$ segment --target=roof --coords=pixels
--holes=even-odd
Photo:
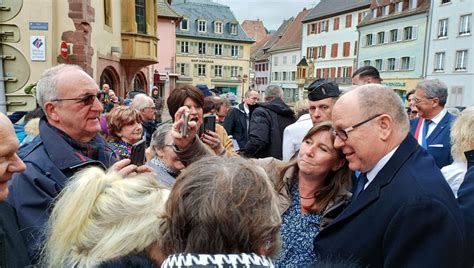
[[[265,38],[267,35],[268,37],[268,32],[266,28],[264,26],[263,21],[257,20],[244,20],[242,24],[242,26],[244,30],[247,34],[250,37],[254,39],[258,42]]]
[[[290,49],[294,49],[292,48],[298,49],[301,47],[302,29],[302,25],[301,21],[311,10],[307,10],[306,8],[299,12],[297,16],[290,24],[285,32],[282,36],[269,50],[269,52],[273,52],[281,50]]]
[[[164,17],[180,19],[182,17],[175,11],[174,11],[168,3],[167,0],[157,0],[157,4],[156,5],[158,17]]]
[[[271,35],[266,42],[264,42],[260,48],[253,53],[251,53],[251,58],[257,61],[260,60],[264,60],[270,57],[270,53],[265,53],[284,35],[288,28],[291,24],[292,21],[293,23],[294,18],[291,18],[287,20],[284,20],[282,24],[279,26],[278,30]]]
[[[321,0],[321,2],[313,8],[309,14],[302,20],[303,23],[326,18],[337,15],[361,9],[369,8],[370,4],[371,4],[371,0]]]
[[[421,3],[420,4],[417,8],[409,10],[404,10],[400,13],[396,12],[390,13],[392,14],[381,16],[376,17],[378,18],[372,18],[373,15],[371,11],[361,22],[357,27],[362,27],[395,19],[414,15],[427,12],[430,4],[429,1],[425,1]]]
[[[172,8],[189,20],[189,31],[182,31],[179,26],[176,29],[176,36],[181,36],[216,39],[238,41],[252,43],[256,41],[249,37],[248,36],[243,29],[228,6],[216,3],[210,0],[176,0],[172,2]],[[207,20],[207,33],[201,33],[197,31],[197,19]],[[214,33],[214,21],[221,21],[223,24],[223,34]],[[237,24],[237,35],[230,35],[230,24]]]

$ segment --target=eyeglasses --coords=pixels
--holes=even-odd
[[[430,100],[434,98],[424,97],[420,98],[414,97],[412,100],[413,102],[417,104],[423,101],[423,99],[427,99]]]
[[[86,106],[92,105],[96,99],[98,99],[99,94],[89,94],[84,96],[80,98],[70,98],[56,99],[51,100],[53,101],[58,101],[75,100],[81,102]]]
[[[340,130],[333,130],[333,135],[339,137],[341,140],[346,141],[348,138],[347,133],[348,133],[368,122],[383,114],[378,114],[374,116],[369,118],[370,119],[365,120],[350,127]]]
[[[151,109],[156,110],[156,107],[155,106],[152,106],[143,108],[144,109]]]

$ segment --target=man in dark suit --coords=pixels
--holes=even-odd
[[[470,267],[474,266],[474,205],[474,149],[469,151],[465,152],[465,154],[468,164],[468,169],[465,176],[463,181],[458,191],[458,202],[464,217],[465,224],[466,228],[467,246],[467,252],[466,256],[468,257],[467,263]]]
[[[411,120],[410,125],[410,133],[417,139],[419,144],[427,150],[434,158],[438,167],[441,168],[452,163],[450,136],[451,126],[455,118],[444,107],[446,103],[448,94],[446,85],[437,79],[425,80],[417,84],[413,100],[415,107],[417,108],[419,117]]]
[[[432,158],[421,148],[409,133],[409,121],[401,100],[397,94],[386,86],[371,84],[359,87],[341,96],[333,108],[332,119],[336,130],[334,146],[342,150],[348,161],[351,170],[360,170],[361,174],[351,203],[331,224],[321,231],[315,239],[315,249],[321,260],[346,261],[357,263],[363,267],[461,267],[465,250],[465,229],[461,213],[452,192]]]

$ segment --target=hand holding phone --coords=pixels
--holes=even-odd
[[[216,120],[216,116],[214,115],[205,115],[203,118],[203,133],[206,133],[208,130],[213,132],[217,131],[215,130]]]
[[[130,155],[131,163],[132,164],[139,166],[143,165],[145,161],[145,145],[146,147],[145,140],[143,139],[138,142],[132,145],[131,156]]]
[[[180,133],[182,137],[187,137],[188,126],[189,118],[189,113],[185,112],[184,114],[183,112],[182,120],[183,118],[183,123],[181,127]]]

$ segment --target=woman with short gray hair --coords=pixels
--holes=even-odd
[[[170,131],[172,126],[171,124],[164,124],[159,126],[152,136],[150,144],[150,148],[152,149],[153,157],[146,165],[150,166],[154,171],[159,182],[168,188],[171,188],[174,183],[175,179],[179,174],[182,169],[184,168],[184,164],[180,160],[174,151],[172,147],[172,139]]]

